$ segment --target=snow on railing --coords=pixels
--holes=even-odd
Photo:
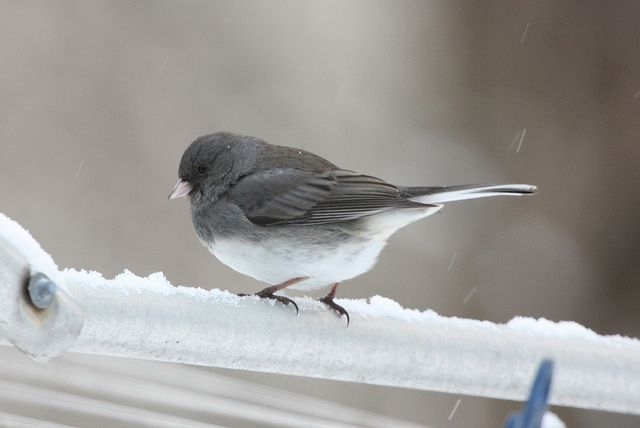
[[[309,298],[296,298],[301,313],[297,317],[293,308],[252,297],[240,297],[225,291],[173,286],[159,272],[143,279],[127,271],[109,281],[98,273],[72,270],[59,271],[53,261],[30,235],[16,223],[0,214],[0,338],[43,362],[68,349],[77,352],[268,372],[507,399],[522,400],[527,396],[530,380],[542,358],[553,358],[556,368],[551,404],[640,414],[640,340],[616,336],[601,336],[573,322],[555,322],[518,317],[505,324],[440,316],[434,312],[404,309],[394,301],[377,296],[367,300],[338,300],[352,315],[349,327],[321,304]],[[32,275],[41,271],[57,285],[54,302],[45,309],[34,308],[26,289]]]

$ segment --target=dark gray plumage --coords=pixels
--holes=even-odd
[[[184,152],[179,167],[179,181],[169,198],[190,196],[194,227],[202,243],[224,263],[241,272],[273,285],[257,294],[292,304],[290,299],[272,293],[287,286],[303,288],[334,285],[331,292],[323,301],[341,314],[347,313],[332,301],[337,283],[368,271],[374,264],[388,237],[401,227],[436,212],[444,202],[498,195],[518,195],[535,193],[536,187],[527,185],[470,185],[443,187],[411,187],[395,186],[375,177],[341,169],[323,158],[299,149],[271,145],[257,138],[221,132],[197,138]]]

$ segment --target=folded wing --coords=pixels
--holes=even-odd
[[[296,224],[301,225],[334,223],[348,221],[387,211],[408,208],[425,208],[431,205],[409,200],[404,197],[398,188],[378,178],[338,169],[318,173],[291,168],[276,168],[255,173],[241,179],[230,189],[229,198],[240,207],[251,222],[260,225]]]

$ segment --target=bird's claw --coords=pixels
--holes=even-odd
[[[256,295],[262,298],[272,299],[277,301],[285,305],[292,304],[296,311],[296,314],[299,314],[299,310],[298,306],[295,302],[295,301],[287,297],[279,295],[275,295],[275,294],[262,291],[257,293],[256,294]]]
[[[350,322],[350,317],[347,311],[341,306],[334,302],[333,297],[334,296],[328,295],[318,300],[323,303],[332,309],[340,316],[344,315],[346,318],[347,322],[347,326],[349,326]]]
[[[254,294],[250,294],[242,293],[236,295],[243,297],[251,295],[257,296],[261,298],[275,300],[285,305],[289,305],[290,304],[294,307],[296,311],[296,315],[300,314],[298,306],[295,301],[287,297],[279,295],[274,294],[268,290],[263,290]]]

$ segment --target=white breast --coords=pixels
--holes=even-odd
[[[370,270],[375,264],[379,254],[386,244],[386,240],[398,229],[412,222],[436,212],[441,206],[406,210],[375,215],[367,219],[367,224],[363,232],[349,240],[335,238],[334,243],[331,236],[327,236],[328,243],[322,244],[315,241],[311,244],[293,236],[282,238],[263,239],[259,243],[233,237],[217,238],[213,244],[203,243],[221,262],[239,272],[271,285],[275,285],[296,277],[306,276],[310,278],[290,287],[294,289],[308,290],[331,285],[356,277]]]
[[[377,260],[379,254],[386,242],[379,241],[344,243],[335,248],[318,246],[311,248],[295,248],[288,242],[274,240],[270,242],[258,244],[231,238],[216,240],[215,244],[207,247],[224,264],[239,272],[271,285],[277,284],[296,277],[307,276],[308,280],[292,286],[291,288],[308,290],[330,285],[339,282],[353,278],[371,269]]]

